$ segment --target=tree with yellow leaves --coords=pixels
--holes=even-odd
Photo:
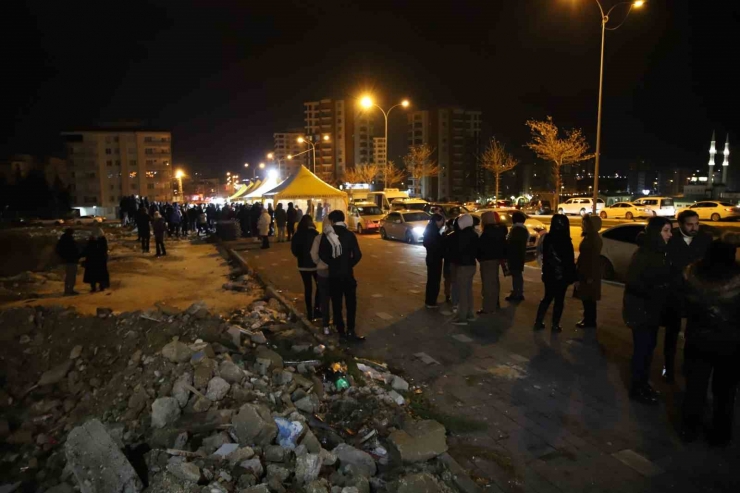
[[[495,195],[497,200],[499,197],[499,193],[500,175],[511,170],[519,164],[519,161],[515,159],[512,155],[505,150],[505,146],[494,137],[490,141],[488,146],[484,152],[480,157],[481,167],[491,172],[495,178]]]
[[[377,164],[372,163],[368,164],[363,164],[357,165],[352,169],[345,170],[344,180],[349,183],[354,184],[365,183],[369,184],[373,182],[380,173],[380,168]]]
[[[425,144],[419,145],[411,146],[407,155],[403,158],[406,169],[414,181],[414,196],[419,197],[421,194],[421,180],[428,177],[434,177],[439,175],[441,171],[440,166],[430,158],[434,151]]]
[[[555,192],[553,210],[557,210],[561,188],[561,170],[562,166],[575,164],[592,158],[593,154],[589,153],[589,147],[581,129],[574,129],[566,130],[564,138],[561,137],[559,129],[553,122],[552,116],[548,116],[545,121],[529,120],[525,123],[531,130],[532,140],[525,145],[532,150],[540,158],[551,162],[553,166],[553,175],[555,179]]]

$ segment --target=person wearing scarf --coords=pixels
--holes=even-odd
[[[324,335],[330,335],[331,331],[330,326],[330,301],[329,268],[327,264],[320,259],[319,250],[322,238],[328,234],[334,234],[334,229],[328,217],[324,217],[322,224],[322,229],[323,233],[315,236],[312,243],[310,252],[312,260],[316,265],[319,305],[321,314],[323,331]]]
[[[357,302],[356,295],[357,282],[354,277],[354,267],[361,261],[362,255],[356,237],[346,226],[344,213],[337,209],[328,215],[333,227],[333,232],[324,232],[319,247],[319,259],[329,266],[329,280],[332,302],[334,325],[341,336],[353,342],[364,341],[364,337],[356,335],[355,324]],[[346,303],[347,317],[347,324],[345,324],[342,311],[343,299]]]

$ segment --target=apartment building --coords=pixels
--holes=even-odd
[[[151,201],[172,201],[174,191],[172,161],[172,146],[171,133],[166,131],[150,131],[127,129],[116,130],[110,129],[61,132],[65,142],[70,173],[72,203],[81,207],[99,207],[108,210],[117,206],[122,197],[131,195],[147,197]]]
[[[304,133],[302,129],[292,129],[287,132],[273,133],[274,143],[274,147],[273,151],[275,160],[275,165],[279,163],[280,171],[280,178],[286,178],[292,174],[298,169],[300,165],[308,166],[309,161],[308,158],[309,152],[288,160],[288,156],[295,156],[306,150],[306,144],[298,143],[298,138],[304,137]]]
[[[387,152],[386,139],[383,137],[373,137],[373,163],[374,163],[380,166],[385,166],[387,159]]]
[[[480,167],[478,158],[481,148],[480,136],[482,111],[470,110],[454,107],[443,107],[432,110],[411,111],[408,115],[408,146],[427,144],[433,151],[432,158],[441,168],[440,176],[422,178],[421,190],[422,196],[439,199],[462,200],[470,198],[477,193],[485,179],[485,175]]]

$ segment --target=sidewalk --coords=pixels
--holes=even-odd
[[[525,302],[511,307],[502,299],[502,313],[481,318],[467,328],[449,325],[450,309],[430,310],[423,307],[425,273],[423,248],[364,236],[359,242],[364,256],[355,273],[358,280],[358,331],[369,338],[354,350],[357,355],[385,361],[393,368],[404,372],[425,394],[443,416],[449,433],[450,452],[487,491],[535,492],[705,492],[738,491],[740,487],[740,449],[737,445],[725,450],[710,449],[701,441],[686,447],[678,440],[675,432],[683,382],[672,389],[659,381],[663,350],[659,344],[653,366],[653,382],[664,394],[664,403],[654,408],[632,403],[627,396],[628,364],[631,353],[631,334],[621,321],[622,287],[604,284],[597,332],[573,328],[581,313],[580,301],[567,298],[562,334],[553,334],[549,330],[533,333],[534,313],[543,289],[536,269],[525,270]],[[288,244],[277,244],[265,252],[248,240],[231,244],[263,278],[303,310],[302,285]],[[502,277],[502,293],[508,293],[511,280]],[[480,294],[479,276],[473,290]]]

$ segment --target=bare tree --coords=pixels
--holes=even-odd
[[[553,166],[553,175],[555,179],[555,192],[553,208],[555,211],[558,204],[561,190],[561,166],[569,165],[584,161],[594,157],[589,152],[589,146],[583,134],[581,129],[574,129],[566,130],[564,138],[561,138],[559,129],[553,122],[552,117],[548,116],[545,121],[529,120],[525,123],[531,130],[532,140],[526,144],[540,158],[551,162]]]
[[[437,163],[430,158],[433,152],[425,143],[421,145],[411,146],[407,155],[403,158],[406,169],[414,181],[414,195],[418,197],[421,193],[421,180],[428,177],[439,176],[441,169]]]
[[[396,184],[401,183],[406,177],[406,173],[402,170],[398,168],[394,165],[393,161],[387,161],[386,165],[381,167],[381,173],[383,177],[384,184],[385,188],[392,187]]]
[[[512,155],[505,150],[505,146],[494,137],[490,141],[488,146],[480,158],[482,168],[487,170],[493,173],[495,177],[495,194],[497,200],[499,197],[500,175],[516,167],[520,163]]]
[[[345,171],[344,180],[349,183],[355,184],[360,183],[366,183],[370,184],[374,181],[381,171],[380,167],[376,164],[365,164],[355,165],[354,169],[347,170]]]

